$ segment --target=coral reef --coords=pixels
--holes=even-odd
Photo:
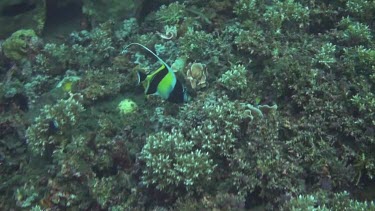
[[[23,29],[6,40],[1,40],[0,71],[0,210],[279,210],[374,210],[375,158],[374,152],[375,122],[375,79],[374,2],[357,0],[335,1],[260,0],[156,1],[146,5],[139,1],[113,1],[82,1],[85,27],[64,37],[51,38],[52,34],[43,34],[38,37],[31,30]],[[161,65],[151,53],[128,43],[141,43],[165,61],[175,72],[176,77],[184,86],[179,88],[189,94],[190,100],[183,104],[174,104],[159,98],[144,97],[142,87],[137,86],[137,70],[151,73]],[[71,0],[55,4],[68,4]],[[158,73],[154,79],[163,78]]]

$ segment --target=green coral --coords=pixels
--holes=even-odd
[[[260,181],[257,177],[257,172],[253,170],[259,166],[263,171],[271,177],[273,177],[282,171],[283,166],[290,165],[294,173],[301,172],[299,168],[283,159],[274,157],[273,153],[278,154],[282,147],[276,140],[278,136],[274,133],[275,127],[274,119],[268,119],[261,110],[247,103],[229,100],[227,96],[218,97],[210,95],[201,101],[189,105],[185,105],[177,118],[165,116],[162,111],[155,112],[156,116],[151,119],[158,120],[159,128],[177,127],[171,133],[163,132],[158,133],[154,136],[150,136],[141,155],[147,159],[146,163],[147,175],[151,172],[155,173],[147,178],[150,180],[157,178],[156,187],[160,184],[169,184],[177,178],[171,179],[167,175],[171,172],[175,175],[175,170],[171,171],[170,168],[174,166],[180,153],[178,149],[187,146],[189,150],[198,151],[212,159],[212,165],[216,166],[212,174],[210,174],[210,179],[206,179],[203,187],[209,188],[213,191],[226,192],[230,190],[242,196],[246,196],[247,192],[253,192],[255,188],[260,186]],[[269,194],[269,198],[274,197],[272,190],[278,188],[283,189],[291,185],[286,183],[298,183],[291,178],[280,178],[280,183],[276,182],[270,183],[264,191]],[[220,187],[214,187],[212,182],[219,178],[224,168],[228,177],[221,183]],[[268,149],[266,154],[257,151],[256,149],[265,147]],[[161,155],[157,154],[151,157],[147,157],[162,150],[169,149]],[[186,126],[192,123],[196,126],[192,128]],[[170,194],[174,194],[179,189],[174,189]],[[261,160],[266,160],[266,163],[260,164]],[[245,177],[250,179],[243,183]],[[183,154],[188,154],[192,152],[188,151]],[[269,115],[274,112],[268,112],[267,115]],[[242,172],[246,172],[246,177]],[[259,161],[258,165],[255,160]],[[253,129],[245,129],[248,127]],[[156,143],[152,145],[148,143]],[[180,190],[178,193],[182,194]]]
[[[106,22],[89,32],[84,30],[79,32],[73,32],[70,36],[71,42],[61,43],[62,44],[52,43],[46,43],[43,48],[35,57],[34,66],[36,70],[42,73],[52,75],[59,75],[64,73],[67,68],[74,69],[77,67],[89,67],[94,66],[108,62],[108,59],[112,57],[115,53],[115,49],[112,36],[115,33],[111,22]]]
[[[113,201],[121,199],[122,204],[117,206],[121,207],[127,204],[129,205],[134,199],[131,197],[129,197],[131,192],[129,188],[132,184],[130,176],[122,172],[117,175],[109,177],[97,178],[92,179],[89,183],[90,192],[93,197],[102,208],[107,208],[114,209]]]
[[[108,206],[109,201],[112,194],[111,192],[112,190],[107,186],[113,186],[114,184],[113,185],[114,182],[112,178],[100,178],[102,179],[96,178],[91,182],[91,186],[92,192],[93,195],[101,206],[101,207],[105,207]]]
[[[293,0],[287,0],[285,1],[273,1],[272,6],[266,7],[266,12],[262,15],[265,21],[270,27],[270,29],[276,33],[280,33],[283,28],[291,29],[293,25],[296,29],[300,28],[304,28],[307,26],[309,19],[309,9],[305,7],[300,3]]]
[[[174,210],[188,211],[191,210],[198,210],[202,209],[209,210],[244,210],[245,208],[245,198],[242,196],[237,195],[229,193],[217,193],[219,194],[213,196],[209,195],[207,195],[202,199],[201,200],[197,200],[193,198],[188,197],[180,198],[178,199],[174,206]]]
[[[306,28],[309,20],[309,10],[300,3],[293,0],[281,1],[276,1],[254,0],[241,0],[236,2],[234,8],[234,13],[241,17],[246,21],[245,25],[257,25],[256,21],[257,22],[263,22],[265,26],[267,26],[272,34],[280,34],[283,29],[293,30]]]
[[[312,194],[306,195],[300,195],[293,198],[285,204],[283,206],[283,210],[297,211],[300,210],[320,210],[324,211],[333,210],[375,210],[375,204],[372,202],[361,202],[351,198],[348,192],[345,191],[333,194],[328,194],[330,193],[319,191],[321,192],[316,192]]]
[[[29,46],[28,46],[32,39],[38,39],[38,38],[34,30],[30,29],[23,29],[15,32],[8,38],[2,43],[2,49],[6,57],[15,61],[21,61],[21,60],[26,58]]]
[[[71,54],[68,61],[70,65],[78,65],[84,67],[89,67],[98,64],[102,63],[115,54],[115,49],[112,36],[114,32],[112,30],[111,22],[107,22],[102,24],[88,33],[78,34],[76,39],[82,39],[82,41],[75,43],[71,44],[69,53]]]
[[[247,72],[246,68],[242,65],[234,65],[231,69],[227,71],[219,78],[219,82],[221,83],[227,88],[232,91],[237,90],[239,91],[245,89],[247,86]]]
[[[24,208],[28,208],[29,207],[39,199],[39,195],[36,190],[34,186],[34,185],[29,184],[25,184],[21,187],[16,189],[14,195],[16,202],[17,206]]]
[[[260,110],[249,104],[237,102],[239,101],[231,102],[226,95],[216,99],[211,95],[202,106],[204,113],[205,120],[203,120],[201,124],[195,128],[191,129],[188,133],[188,137],[189,137],[200,145],[204,150],[216,155],[225,156],[231,156],[231,153],[238,140],[240,126],[243,122],[264,116]]]
[[[147,186],[155,185],[157,189],[164,190],[172,190],[176,191],[178,187],[182,185],[187,190],[196,191],[203,187],[210,179],[215,167],[212,160],[208,154],[198,149],[194,149],[195,145],[193,141],[186,140],[180,131],[173,130],[171,133],[161,132],[148,137],[146,143],[141,152],[141,158],[145,163],[146,165],[143,171],[142,182]]]
[[[134,202],[134,196],[131,196],[131,189],[134,185],[133,179],[128,173],[124,171],[131,163],[128,153],[127,148],[122,141],[112,141],[101,132],[97,136],[93,137],[89,134],[79,135],[75,135],[70,142],[63,147],[57,148],[54,152],[52,157],[56,174],[53,179],[60,184],[58,191],[56,194],[51,194],[50,198],[59,193],[69,192],[69,196],[64,200],[57,200],[52,204],[61,205],[65,200],[71,204],[68,207],[82,206],[87,208],[88,204],[76,202],[86,201],[91,202],[93,201],[104,209],[117,205],[128,205]],[[76,196],[73,198],[69,197],[72,195]]]
[[[357,79],[354,77],[357,75],[366,76],[370,76],[370,78],[366,80],[370,83],[358,83],[358,86],[367,86],[366,90],[371,89],[374,83],[371,81],[371,77],[374,73],[375,67],[375,50],[361,45],[353,47],[347,47],[343,48],[343,53],[341,57],[342,65],[344,69],[342,70],[342,74],[349,78],[353,77],[353,79]]]
[[[309,210],[328,210],[325,208],[320,208],[322,207],[316,208],[318,202],[317,198],[312,195],[308,195],[306,196],[302,195],[298,195],[298,196],[289,201],[285,206],[284,204],[284,210],[296,211]]]
[[[279,58],[281,54],[285,53],[286,49],[297,49],[293,46],[284,47],[285,41],[285,37],[292,37],[296,34],[303,36],[304,29],[308,28],[310,19],[310,10],[302,3],[291,0],[285,1],[244,0],[236,1],[234,8],[234,13],[239,17],[238,22],[240,24],[233,32],[234,42],[239,50],[245,55],[249,54],[255,63],[261,62],[267,62],[269,58],[275,59]],[[246,63],[249,58],[244,58],[242,63]],[[258,58],[264,58],[259,61]],[[292,42],[292,45],[297,42]]]
[[[364,23],[358,22],[349,17],[345,17],[347,18],[343,18],[339,23],[338,22],[340,30],[339,39],[343,40],[341,41],[350,45],[362,45],[369,44],[372,40],[373,36],[370,27]]]
[[[82,77],[78,84],[79,88],[75,91],[79,91],[83,96],[86,103],[93,102],[100,99],[110,96],[116,95],[120,90],[123,85],[122,83],[125,77],[124,75],[119,74],[118,70],[111,68],[106,68],[104,69],[95,69],[87,70],[87,74]]]
[[[183,55],[192,60],[206,60],[208,64],[211,63],[216,66],[219,62],[223,52],[228,50],[227,45],[219,38],[214,37],[213,35],[202,30],[196,30],[192,27],[189,27],[184,35],[180,38],[178,42],[180,46],[180,54]]]
[[[32,211],[43,211],[43,209],[38,205],[36,205],[32,207],[31,210]]]
[[[38,73],[42,73],[46,75],[57,75],[61,74],[65,71],[68,64],[68,60],[70,52],[69,53],[69,48],[66,44],[46,43],[40,53],[35,56],[35,64],[38,68],[34,71],[38,71]]]
[[[134,18],[130,18],[125,20],[124,20],[119,28],[115,31],[115,35],[118,40],[126,40],[130,36],[136,32],[139,28],[137,21],[138,20]]]
[[[264,1],[256,0],[237,0],[234,6],[234,13],[239,16],[244,17],[248,17],[259,18],[261,13],[260,14],[260,9],[263,9]]]
[[[34,124],[29,127],[26,132],[26,136],[31,149],[35,154],[42,155],[51,148],[62,147],[70,142],[70,133],[74,126],[78,123],[80,114],[85,110],[83,106],[80,102],[81,95],[71,95],[68,99],[64,100],[59,100],[56,104],[52,105],[46,105],[42,108],[39,116],[34,119]]]
[[[336,61],[335,54],[336,50],[336,46],[331,43],[327,43],[323,45],[320,50],[315,56],[313,59],[313,62],[323,65],[328,68],[330,68],[330,65],[335,63]]]
[[[246,29],[237,29],[235,34],[234,43],[238,48],[239,50],[243,51],[247,51],[251,55],[270,56],[274,47],[272,44],[267,44],[268,40],[264,31],[260,26],[254,25],[250,28],[245,30]]]
[[[375,7],[375,2],[370,0],[348,0],[344,2],[347,9],[353,16],[358,17],[365,21],[371,21],[374,17],[375,15],[373,11],[374,11]]]
[[[158,11],[156,13],[156,19],[162,22],[163,24],[168,25],[174,25],[179,23],[186,15],[185,9],[185,5],[180,3],[177,1],[167,5],[169,6],[162,5]]]

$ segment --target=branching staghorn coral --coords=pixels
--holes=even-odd
[[[70,142],[71,136],[71,130],[73,130],[75,125],[78,123],[80,115],[85,109],[79,100],[82,100],[82,95],[78,94],[71,94],[69,98],[65,100],[59,100],[56,104],[52,105],[46,105],[42,108],[39,116],[35,118],[34,123],[27,129],[26,134],[27,140],[29,145],[31,149],[35,154],[42,155],[51,148],[62,147]],[[47,152],[51,154],[51,151]]]
[[[193,190],[190,194],[200,192],[199,190],[206,190],[212,186],[214,181],[222,174],[234,174],[240,170],[237,165],[231,166],[227,164],[231,162],[236,163],[245,158],[239,150],[251,142],[252,136],[248,137],[249,129],[253,127],[257,128],[257,124],[264,126],[268,115],[264,115],[261,109],[244,102],[229,100],[227,96],[219,97],[210,94],[202,101],[192,104],[188,104],[183,107],[177,118],[168,116],[158,111],[152,119],[157,121],[159,132],[149,136],[143,149],[141,158],[145,163],[142,180],[149,188],[156,187],[157,189],[165,191],[169,195],[178,195],[183,194],[180,188],[184,186],[184,190]],[[256,186],[257,182],[245,185],[240,183],[230,183],[236,180],[235,176],[232,176],[226,181],[230,187],[242,193],[243,189],[247,190],[251,189],[243,187]],[[277,106],[271,107],[267,106],[267,109],[275,110]],[[272,138],[266,138],[265,142],[269,141],[273,142]],[[189,170],[190,174],[184,170],[179,170],[180,168]],[[191,180],[194,171],[196,174]],[[259,136],[261,140],[266,137]],[[168,130],[171,126],[172,128],[168,133]],[[273,130],[272,126],[268,130]],[[253,162],[249,160],[245,162]]]
[[[158,190],[169,190],[173,192],[179,187],[182,186],[187,190],[196,191],[204,186],[205,181],[209,181],[215,167],[212,160],[207,152],[205,153],[198,149],[194,149],[195,145],[193,141],[186,140],[180,131],[172,130],[171,133],[164,132],[160,132],[154,135],[149,136],[145,145],[141,153],[141,159],[144,160],[146,165],[143,171],[142,182],[147,186],[155,185]]]

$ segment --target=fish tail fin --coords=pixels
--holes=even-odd
[[[144,81],[145,81],[146,77],[147,79],[147,74],[143,72],[139,71],[137,71],[137,79],[138,77],[137,85],[138,85]]]

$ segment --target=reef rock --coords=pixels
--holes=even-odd
[[[39,34],[43,29],[45,21],[46,13],[46,0],[0,0],[0,38],[6,38],[14,32],[20,29],[32,29]]]
[[[82,10],[85,15],[87,15],[92,23],[97,23],[104,22],[110,19],[117,20],[122,20],[133,17],[138,17],[142,7],[144,0],[105,0],[107,1],[99,0],[83,0],[83,6]]]

